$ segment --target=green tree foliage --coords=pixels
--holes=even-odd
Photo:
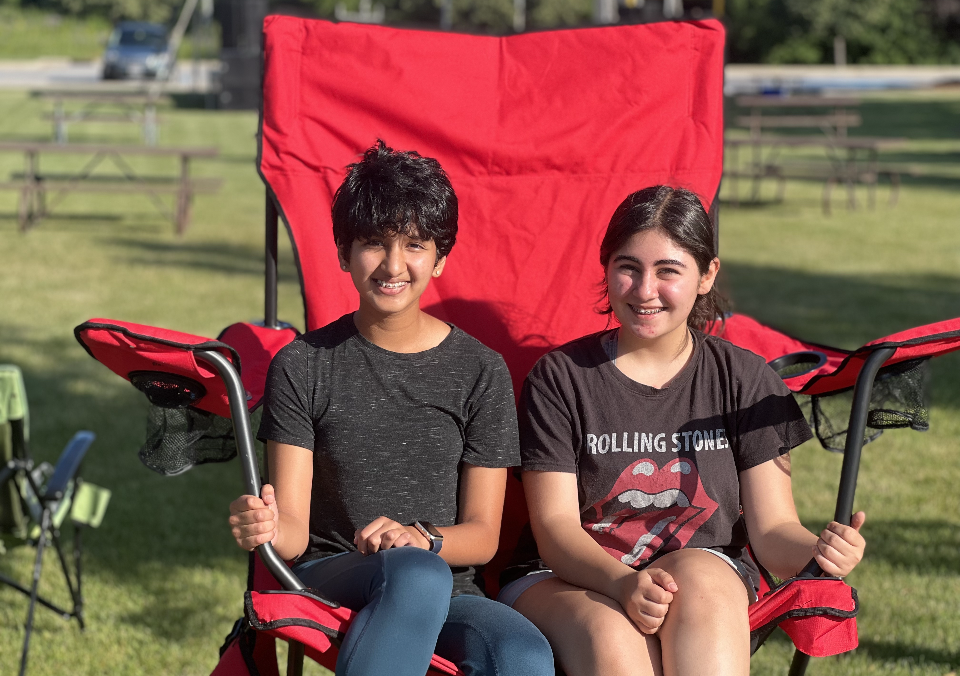
[[[943,14],[935,12],[936,2],[927,0],[727,0],[730,59],[737,62],[804,63],[832,63],[834,59],[834,38],[841,35],[846,42],[847,62],[857,64],[923,64],[960,62],[960,45],[948,34],[948,25]]]
[[[514,0],[453,0],[453,28],[459,31],[500,34],[510,34],[513,30]],[[573,26],[591,22],[593,0],[526,0],[526,29],[538,29]],[[441,10],[442,0],[372,0],[376,3],[382,4],[386,11],[386,23],[393,25],[438,26]],[[346,8],[356,10],[359,0],[312,0],[310,4],[320,16],[333,17],[337,2],[342,1]]]

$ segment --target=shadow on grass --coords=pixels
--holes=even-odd
[[[864,526],[868,533],[869,544],[865,557],[876,562],[882,562],[899,570],[929,575],[954,575],[960,568],[960,530],[955,523],[943,521],[874,521]]]
[[[870,340],[912,327],[957,317],[960,309],[960,277],[931,273],[864,274],[854,275],[808,272],[736,261],[725,262],[721,270],[720,285],[738,310],[804,339],[853,349]],[[785,260],[790,252],[784,251]]]
[[[882,159],[884,163],[904,164],[905,163],[920,163],[930,165],[943,165],[943,164],[960,166],[960,152],[956,151],[944,152],[926,152],[919,150],[888,150],[883,152]]]
[[[898,136],[913,139],[960,139],[960,99],[940,100],[921,99],[917,100],[902,99],[900,100],[873,100],[863,102],[859,109],[863,122],[851,135],[866,136]]]
[[[821,659],[837,660],[842,661],[858,656],[874,662],[888,662],[901,663],[906,662],[912,665],[941,665],[947,669],[960,666],[960,655],[954,651],[933,649],[902,642],[890,642],[865,639],[861,638],[859,642],[859,647],[853,651],[836,656]],[[766,641],[766,645],[777,645],[792,649],[792,643],[789,638],[779,627]],[[815,664],[818,658],[814,658],[811,663]]]
[[[152,234],[172,230],[175,226],[156,212],[150,213],[139,214],[106,214],[102,213],[80,214],[64,214],[56,213],[31,226],[24,234],[28,235],[35,230],[43,230],[51,232],[86,232],[92,234],[100,234],[105,224],[119,227],[125,232],[144,234]],[[0,212],[0,231],[7,230],[6,223],[11,224],[9,229],[20,232],[17,214]]]
[[[262,247],[225,242],[171,242],[143,241],[126,237],[110,239],[107,243],[117,248],[125,262],[144,266],[194,269],[219,272],[230,275],[248,275],[262,277],[264,273],[264,251]],[[299,278],[293,271],[295,267],[291,253],[280,251],[279,256],[279,282],[299,284]]]
[[[953,651],[928,648],[912,644],[861,639],[856,653],[874,661],[885,662],[907,663],[911,665],[943,665],[943,667],[956,669],[960,664],[960,653]]]

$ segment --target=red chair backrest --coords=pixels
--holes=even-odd
[[[460,200],[460,233],[442,277],[432,282],[421,303],[425,310],[462,328],[505,356],[517,392],[533,363],[548,349],[605,326],[607,318],[596,313],[602,271],[598,262],[599,244],[611,213],[630,192],[664,183],[693,190],[709,208],[718,192],[722,171],[723,29],[719,21],[678,22],[546,32],[498,38],[403,30],[272,16],[264,24],[264,73],[259,168],[291,234],[302,281],[307,330],[317,328],[356,308],[358,298],[348,276],[339,271],[329,208],[347,167],[379,138],[397,150],[413,150],[440,160]],[[497,590],[497,571],[512,552],[526,517],[520,485],[510,482],[499,556],[488,569],[488,592]]]
[[[307,330],[319,327],[356,308],[356,291],[337,265],[329,206],[348,165],[379,138],[398,150],[414,150],[439,160],[451,179],[460,203],[460,235],[442,277],[433,282],[422,300],[425,310],[462,328],[505,356],[517,388],[536,359],[549,348],[605,326],[606,318],[595,313],[601,272],[598,260],[599,241],[614,207],[630,192],[660,182],[692,189],[709,207],[717,192],[722,171],[723,28],[719,22],[666,23],[546,32],[499,38],[404,30],[273,16],[265,21],[260,171],[276,199],[293,239],[303,282]]]

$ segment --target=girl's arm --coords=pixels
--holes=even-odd
[[[862,558],[866,542],[858,531],[866,518],[862,511],[854,515],[850,527],[832,521],[819,537],[808,531],[799,521],[792,494],[789,453],[763,463],[740,473],[740,495],[750,543],[760,562],[775,576],[785,579],[795,575],[814,557],[826,574],[840,576],[848,575]]]
[[[437,527],[444,539],[439,555],[449,564],[455,566],[481,565],[488,562],[497,551],[505,492],[507,468],[489,468],[463,463],[460,472],[460,492],[458,521],[455,526]],[[385,517],[380,517],[357,532],[355,542],[360,552],[367,554],[393,547],[412,545],[429,550],[429,542],[415,527],[401,524]]]
[[[309,540],[309,518],[313,472],[313,453],[305,448],[268,441],[267,450],[269,474],[272,484],[264,484],[261,497],[246,495],[239,498],[230,504],[231,516],[229,520],[234,537],[242,548],[249,550],[266,542],[272,542],[279,556],[285,560],[293,560],[305,551]]]
[[[659,627],[677,588],[672,577],[660,568],[650,568],[638,572],[609,555],[581,528],[576,475],[571,473],[523,471],[523,483],[533,532],[542,559],[563,580],[573,585],[597,592],[618,601],[640,630],[646,633],[654,633]]]

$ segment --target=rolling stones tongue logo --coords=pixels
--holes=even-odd
[[[656,553],[676,550],[685,546],[697,529],[709,519],[719,506],[705,491],[695,464],[690,460],[678,458],[668,462],[661,470],[652,460],[642,459],[633,463],[624,470],[607,496],[593,506],[595,518],[584,521],[583,526],[606,551],[628,565],[635,565],[648,559]]]

